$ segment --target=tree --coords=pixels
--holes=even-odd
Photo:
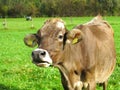
[[[120,0],[0,0],[0,15],[6,17],[4,16],[15,17],[22,17],[27,15],[38,16],[80,16],[87,15],[85,16],[95,15],[99,13],[101,13],[103,15],[120,15]]]

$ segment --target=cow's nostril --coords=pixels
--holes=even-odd
[[[31,55],[33,58],[35,55],[33,51]]]
[[[46,54],[46,53],[47,52],[43,51],[39,53],[43,56],[47,55]]]

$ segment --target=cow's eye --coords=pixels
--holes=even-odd
[[[58,37],[59,39],[63,39],[63,35],[59,35]]]

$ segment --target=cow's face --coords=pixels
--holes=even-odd
[[[31,34],[27,35],[24,39],[25,44],[28,46],[33,47],[37,45],[38,45],[38,48],[33,51],[32,54],[32,58],[34,63],[38,66],[47,67],[56,63],[56,61],[57,63],[60,57],[61,57],[62,53],[63,52],[65,48],[64,48],[67,43],[75,43],[80,40],[82,35],[81,34],[80,30],[76,29],[75,29],[71,31],[67,31],[64,25],[64,22],[60,19],[58,19],[54,18],[56,19],[51,19],[46,21],[40,30],[35,34]]]

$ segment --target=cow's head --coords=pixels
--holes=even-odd
[[[80,30],[78,29],[74,29],[70,31],[68,31],[65,27],[64,23],[61,19],[55,18],[54,19],[50,19],[46,21],[40,30],[35,34],[30,34],[25,36],[24,41],[26,45],[30,47],[34,47],[34,46],[38,45],[38,48],[33,51],[32,54],[32,58],[34,63],[38,66],[47,67],[51,65],[53,65],[57,63],[59,63],[59,59],[60,59],[62,54],[66,47],[66,44],[75,44],[81,40],[82,38],[82,34]]]

